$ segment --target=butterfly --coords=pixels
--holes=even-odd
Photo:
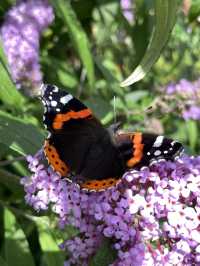
[[[183,148],[182,144],[178,142],[160,135],[137,132],[122,133],[114,132],[112,133],[102,125],[100,121],[93,115],[92,111],[79,100],[70,94],[54,85],[42,85],[41,94],[41,98],[44,108],[43,122],[49,134],[44,143],[44,153],[49,164],[61,177],[65,177],[79,185],[82,189],[90,191],[102,191],[111,188],[120,182],[124,173],[130,169],[140,169],[163,160],[173,160],[179,157],[183,152]]]

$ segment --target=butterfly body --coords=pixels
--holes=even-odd
[[[151,134],[143,134],[139,132],[135,132],[119,134],[112,134],[93,116],[92,111],[76,98],[53,85],[43,85],[42,99],[45,109],[43,121],[50,134],[44,145],[44,152],[49,163],[61,176],[65,177],[72,173],[74,174],[74,182],[78,183],[83,188],[90,190],[100,191],[111,187],[117,184],[126,170],[134,168],[137,169],[163,159],[172,160],[182,152],[183,148],[180,143],[164,137]]]

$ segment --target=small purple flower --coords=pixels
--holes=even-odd
[[[167,85],[165,89],[167,94],[171,94],[176,93],[182,96],[187,98],[193,96],[191,97],[195,97],[196,94],[199,90],[199,80],[198,80],[194,82],[189,81],[185,79],[181,79],[178,83],[171,83],[168,85]]]
[[[64,265],[88,265],[90,259],[97,251],[102,244],[104,238],[112,239],[113,246],[116,250],[118,256],[111,266],[143,266],[156,265],[160,266],[177,265],[185,266],[190,265],[197,265],[200,261],[200,221],[200,157],[191,157],[187,156],[175,162],[162,162],[141,171],[132,170],[124,174],[122,181],[116,188],[99,193],[88,193],[81,191],[75,184],[61,178],[49,168],[42,165],[43,155],[40,151],[35,157],[28,156],[29,168],[33,173],[31,177],[24,177],[22,181],[26,194],[26,201],[38,211],[50,208],[58,215],[60,228],[64,230],[66,225],[71,225],[77,228],[79,232],[76,236],[63,242],[60,247],[71,255]]]
[[[189,108],[184,111],[183,112],[183,118],[186,120],[191,119],[196,120],[200,120],[200,106],[190,106]]]
[[[9,67],[13,80],[15,81],[18,88],[22,87],[26,89],[28,88],[33,90],[37,88],[41,84],[42,80],[42,74],[40,70],[39,59],[39,40],[42,33],[52,22],[54,18],[53,10],[51,6],[49,5],[47,0],[33,0],[23,1],[23,0],[18,2],[18,4],[10,9],[6,15],[5,20],[2,26],[1,31],[1,35],[3,43],[5,54],[7,55]]]
[[[185,79],[181,79],[178,83],[174,84],[175,83],[171,83],[164,88],[165,92],[166,92],[167,96],[170,96],[169,100],[169,104],[173,101],[177,101],[177,105],[180,109],[182,113],[182,117],[186,120],[190,119],[195,120],[200,120],[200,80],[197,80],[193,82],[189,81]]]
[[[133,8],[132,7],[133,5],[132,0],[120,0],[120,3],[122,11],[124,16],[129,22],[133,22],[134,18]]]

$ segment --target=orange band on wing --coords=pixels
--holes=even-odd
[[[61,129],[63,125],[63,123],[69,121],[71,119],[77,119],[86,118],[92,115],[92,113],[90,109],[85,109],[77,112],[73,111],[70,111],[64,114],[57,114],[54,120],[53,124],[53,128],[56,129]]]
[[[50,144],[48,140],[46,140],[44,146],[44,152],[47,159],[49,163],[56,172],[60,173],[61,176],[66,176],[68,174],[69,170],[65,163],[60,159],[59,155],[56,150],[54,146]]]
[[[81,188],[84,189],[93,190],[98,191],[107,189],[116,185],[121,181],[121,179],[109,178],[108,179],[102,180],[94,180],[88,181],[82,184],[81,183]]]
[[[133,136],[133,141],[132,139],[133,143],[133,157],[127,161],[127,166],[131,168],[132,167],[136,164],[140,162],[142,158],[143,154],[143,150],[144,144],[142,144],[142,133],[135,133]]]

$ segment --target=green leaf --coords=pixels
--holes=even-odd
[[[0,142],[8,146],[12,149],[23,155],[32,154],[36,152],[41,148],[44,138],[43,136],[37,128],[31,124],[27,123],[22,120],[18,118],[16,118],[2,111],[0,111]]]
[[[190,22],[192,22],[197,19],[200,14],[200,0],[195,0],[191,1],[191,6],[189,12],[189,18]]]
[[[69,65],[67,61],[58,59],[52,56],[48,56],[48,58],[46,57],[42,59],[43,65],[45,65],[45,72],[47,73],[51,73],[50,77],[48,79],[49,81],[47,82],[53,83],[56,79],[58,85],[61,87],[65,87],[68,89],[74,88],[77,87],[78,83],[78,79],[76,78],[75,71]]]
[[[3,266],[8,266],[8,264],[4,261],[2,257],[0,255],[0,265]]]
[[[14,108],[21,109],[25,101],[25,99],[17,90],[14,84],[6,67],[7,62],[6,61],[5,54],[4,56],[3,49],[1,43],[0,44],[0,75],[1,79],[0,90],[0,99],[5,103],[9,105],[12,105]]]
[[[128,92],[125,96],[125,100],[128,108],[133,108],[135,106],[136,102],[137,102],[143,99],[148,95],[148,91],[146,90],[147,91],[143,90],[139,90],[141,91],[133,91],[129,93]]]
[[[63,265],[64,261],[64,255],[60,249],[59,248],[59,243],[57,243],[57,239],[54,236],[50,229],[50,225],[49,224],[45,224],[45,220],[44,219],[44,223],[38,223],[37,221],[39,233],[39,241],[44,255],[43,260],[47,266],[54,266]]]
[[[116,75],[113,74],[113,71],[109,70],[103,63],[101,58],[96,55],[94,58],[95,63],[97,67],[102,74],[104,79],[108,82],[109,91],[112,92],[112,91],[117,94],[123,96],[123,92],[120,87],[119,85],[119,81],[116,76]]]
[[[93,112],[98,119],[103,119],[107,113],[113,110],[111,107],[111,106],[108,101],[106,101],[103,99],[102,98],[93,96],[94,97],[90,97],[89,100],[85,100],[84,102]]]
[[[178,5],[177,0],[154,0],[155,10],[155,27],[152,33],[151,40],[141,61],[139,64],[129,77],[122,82],[121,85],[123,87],[128,86],[142,79],[152,67],[159,57],[162,50],[166,44],[175,23],[177,9]]]
[[[22,196],[23,198],[24,192],[22,185],[20,185],[20,177],[11,173],[8,171],[1,169],[0,170],[0,184],[1,184],[5,185],[8,189],[12,191],[15,197],[19,197],[21,200]]]
[[[116,251],[111,248],[111,244],[109,240],[105,239],[96,254],[92,259],[90,264],[88,265],[93,266],[99,266],[99,265],[103,266],[107,266],[111,264],[116,258]]]
[[[61,17],[65,23],[69,32],[72,41],[74,45],[87,72],[87,74],[90,86],[92,89],[94,86],[94,65],[90,48],[89,42],[87,36],[82,27],[70,3],[70,1],[58,0],[60,1],[51,1],[53,6],[54,6],[56,11],[57,15]]]
[[[192,120],[188,120],[186,124],[186,127],[188,136],[189,144],[191,149],[194,150],[196,145],[198,141],[198,129],[197,122],[196,122]]]
[[[14,215],[7,209],[5,209],[4,219],[5,227],[5,255],[8,266],[14,266],[12,265],[19,266],[34,266],[33,258],[31,252],[30,252],[28,243],[24,233],[17,222]]]
[[[2,143],[0,143],[0,159],[6,154],[9,149],[10,148],[6,145]]]

